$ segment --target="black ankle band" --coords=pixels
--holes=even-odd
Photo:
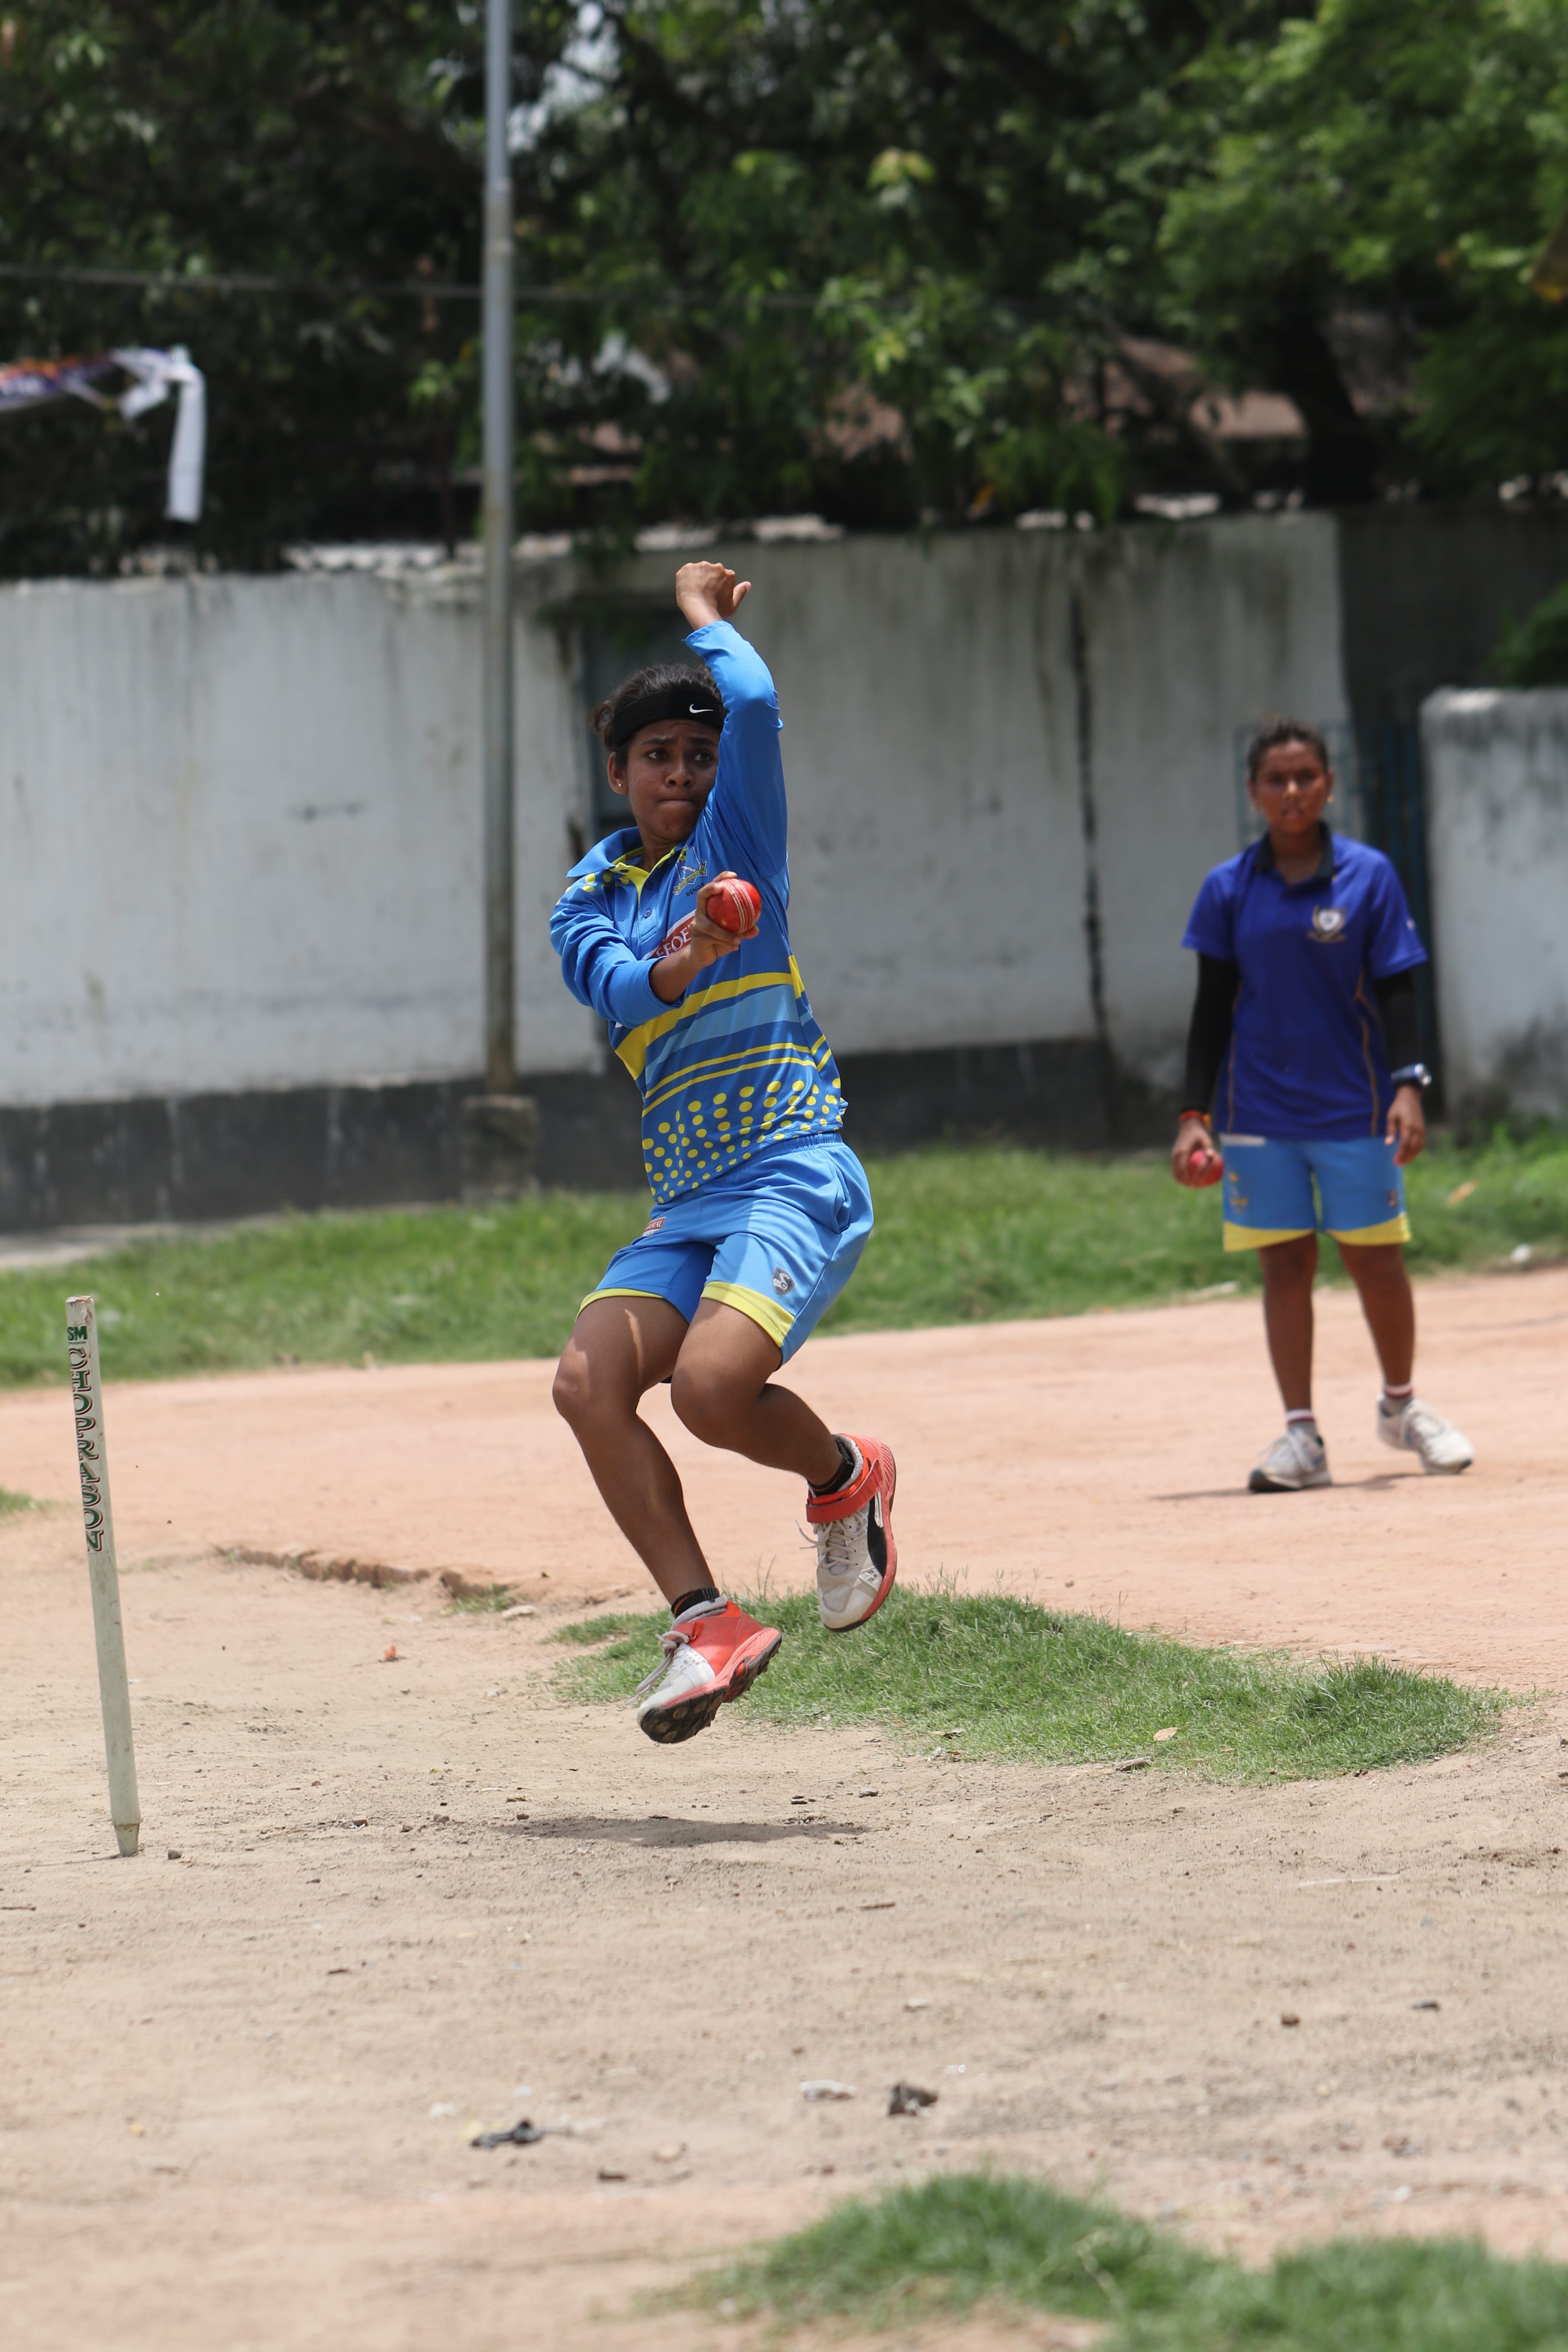
[[[854,1452],[842,1436],[836,1436],[835,1441],[841,1455],[841,1466],[836,1476],[822,1486],[814,1486],[811,1490],[816,1496],[827,1496],[838,1491],[855,1475],[856,1461]]]
[[[722,1597],[717,1588],[709,1585],[696,1588],[680,1597],[671,1604],[672,1620],[678,1618],[690,1609],[719,1601]]]

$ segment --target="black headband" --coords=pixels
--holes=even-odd
[[[721,732],[724,716],[722,705],[713,688],[685,682],[638,696],[614,715],[609,738],[609,750],[619,758],[638,730],[663,720],[690,719]]]

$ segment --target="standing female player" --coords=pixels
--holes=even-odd
[[[659,1742],[689,1738],[756,1680],[783,1642],[720,1593],[690,1526],[675,1465],[637,1410],[642,1394],[668,1379],[675,1412],[696,1436],[807,1481],[806,1517],[816,1534],[821,1620],[833,1632],[863,1625],[888,1596],[898,1563],[890,1520],[896,1474],[891,1450],[874,1438],[837,1436],[798,1396],[772,1380],[847,1282],[873,1225],[865,1172],[839,1137],[845,1106],[830,1049],[812,1013],[787,939],[787,823],[775,688],[762,659],[731,623],[750,585],[719,562],[697,562],[678,572],[675,593],[700,661],[647,668],[627,680],[595,714],[613,789],[626,798],[632,824],[603,840],[574,867],[551,924],[567,987],[607,1022],[611,1044],[643,1094],[642,1145],[654,1212],[641,1237],[616,1254],[580,1312],[557,1372],[554,1394],[611,1513],[672,1607],[663,1664],[639,1695],[640,1727]],[[742,936],[709,913],[717,885],[741,877],[755,886],[761,913]]]
[[[1357,1290],[1384,1376],[1374,1426],[1383,1444],[1416,1454],[1427,1472],[1459,1473],[1474,1459],[1468,1441],[1414,1393],[1415,1310],[1401,1245],[1410,1237],[1401,1171],[1426,1144],[1415,968],[1426,960],[1393,867],[1380,852],[1333,834],[1324,818],[1334,783],[1323,739],[1311,727],[1282,720],[1258,735],[1247,751],[1248,796],[1267,823],[1267,835],[1205,877],[1183,940],[1200,959],[1173,1172],[1184,1185],[1215,1181],[1209,1109],[1219,1079],[1226,1248],[1258,1250],[1268,1347],[1286,1410],[1286,1430],[1249,1474],[1252,1492],[1284,1492],[1331,1483],[1312,1406],[1313,1286],[1320,1229],[1331,1233]]]

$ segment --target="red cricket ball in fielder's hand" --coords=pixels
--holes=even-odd
[[[1199,1146],[1190,1154],[1187,1164],[1187,1181],[1193,1187],[1202,1188],[1211,1186],[1220,1181],[1224,1171],[1224,1164],[1222,1155],[1206,1146]]]
[[[704,911],[708,919],[725,930],[743,937],[754,928],[760,917],[761,906],[760,892],[748,881],[733,878],[716,883],[705,900]]]

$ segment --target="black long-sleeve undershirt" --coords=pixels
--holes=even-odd
[[[1196,992],[1190,1023],[1181,1102],[1184,1109],[1208,1111],[1230,1039],[1234,1007],[1241,978],[1237,961],[1199,954]],[[1390,1066],[1397,1070],[1415,1063],[1420,1054],[1420,1020],[1414,970],[1406,970],[1374,983]]]

